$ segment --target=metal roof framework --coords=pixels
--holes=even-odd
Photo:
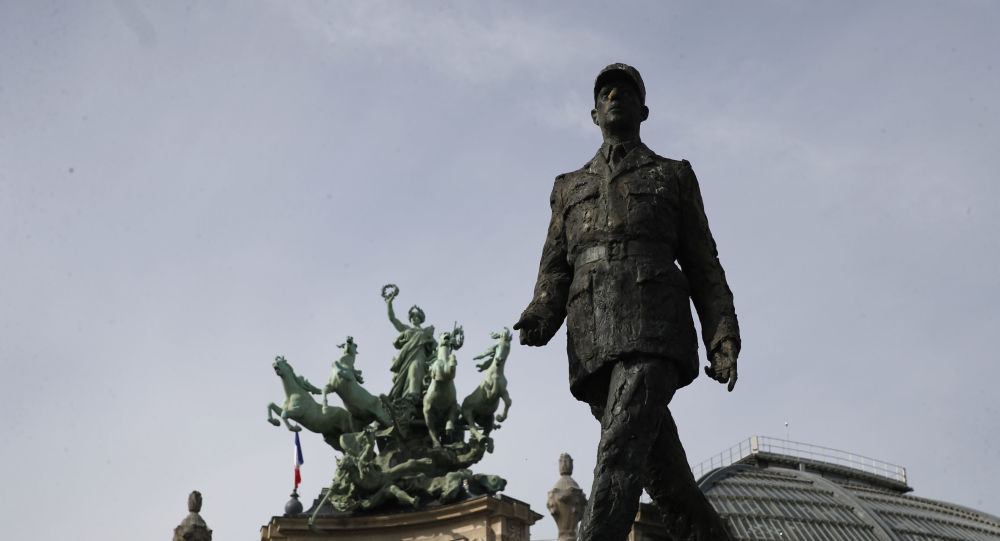
[[[700,478],[699,486],[739,540],[812,541],[1000,541],[1000,518],[954,504],[906,495],[911,488],[905,484],[905,469],[882,468],[882,463],[875,461],[876,467],[855,470],[840,463],[828,463],[812,458],[793,457],[772,452],[763,452],[760,445],[742,457],[734,456],[730,464],[716,468]],[[878,471],[891,472],[885,476],[878,475]]]

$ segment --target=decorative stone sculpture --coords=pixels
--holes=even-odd
[[[573,463],[570,454],[562,453],[559,459],[559,468],[560,478],[549,492],[546,506],[557,524],[559,533],[558,541],[577,541],[577,527],[582,517],[587,500],[582,490],[572,477]]]
[[[178,526],[174,529],[173,541],[211,541],[212,537],[212,532],[199,514],[202,504],[202,497],[200,491],[192,491],[188,498],[188,505],[189,513]]]

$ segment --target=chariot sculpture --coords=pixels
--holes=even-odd
[[[339,347],[345,352],[334,362],[327,382],[321,389],[296,373],[285,358],[278,356],[272,364],[287,394],[283,404],[269,403],[267,410],[269,423],[297,432],[304,429],[321,434],[325,442],[342,454],[330,486],[311,511],[310,528],[319,514],[356,513],[394,506],[412,508],[437,503],[447,503],[478,494],[492,494],[502,490],[507,482],[499,476],[476,474],[468,469],[495,448],[491,433],[506,419],[511,403],[503,370],[510,350],[511,332],[506,328],[489,334],[496,342],[474,359],[486,359],[476,367],[485,374],[480,384],[459,403],[454,380],[459,363],[455,353],[464,345],[465,331],[456,323],[450,332],[442,332],[436,340],[433,326],[424,326],[425,314],[417,305],[409,308],[409,326],[396,319],[392,301],[399,295],[399,287],[390,284],[381,288],[389,319],[398,334],[392,343],[398,352],[392,360],[393,385],[388,393],[376,396],[363,387],[362,371],[356,368],[358,345],[350,335]],[[343,407],[329,404],[333,393],[341,400]],[[495,415],[501,400],[505,403],[502,414]],[[320,404],[310,395],[322,395]]]

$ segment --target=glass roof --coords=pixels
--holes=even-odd
[[[902,491],[871,486],[862,473],[856,483],[839,466],[834,476],[824,476],[822,471],[805,471],[776,466],[772,463],[754,464],[738,463],[711,471],[698,482],[711,503],[731,527],[736,540],[820,541],[923,541],[936,540],[959,541],[1000,541],[1000,518],[956,505],[907,495]]]

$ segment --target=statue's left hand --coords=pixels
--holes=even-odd
[[[545,346],[552,336],[545,330],[544,323],[541,318],[536,315],[525,312],[513,326],[513,330],[519,330],[520,334],[519,338],[522,345],[533,346]]]
[[[738,379],[737,370],[737,360],[738,350],[734,341],[730,340],[724,340],[720,346],[714,353],[710,361],[710,366],[705,367],[705,371],[708,376],[723,384],[728,383],[728,391],[731,392],[734,388]]]

